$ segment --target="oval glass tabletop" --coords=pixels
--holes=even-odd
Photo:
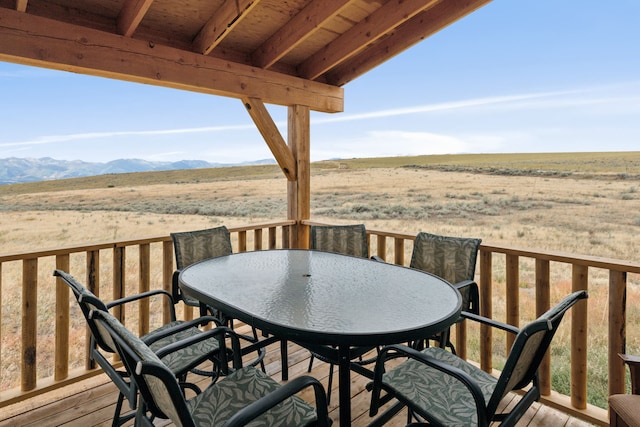
[[[438,277],[416,270],[373,260],[318,251],[300,250],[269,250],[242,253],[206,260],[188,267],[180,275],[180,284],[185,293],[221,310],[226,314],[286,339],[321,344],[361,346],[394,343],[430,335],[445,329],[458,318],[461,307],[460,295],[450,284]]]

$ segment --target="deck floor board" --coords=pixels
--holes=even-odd
[[[0,427],[33,426],[41,427],[50,426],[80,426],[84,427],[97,426],[110,427],[118,392],[105,375],[101,375],[58,391],[59,398],[38,396],[32,400],[13,405],[0,411]],[[579,427],[592,425],[536,402],[531,407],[516,426],[521,427],[564,426]],[[368,413],[370,395],[365,387],[369,380],[357,374],[352,374],[352,418],[354,427],[365,427],[371,420]],[[290,378],[306,374],[309,362],[309,351],[288,342],[289,372]],[[265,361],[266,372],[277,380],[281,381],[280,347],[277,343],[269,346]],[[339,427],[337,377],[337,369],[334,375],[331,399],[329,409],[334,427]],[[318,378],[327,388],[329,365],[315,359],[311,375]],[[406,425],[406,411],[399,414],[387,425],[391,427]],[[503,407],[512,406],[519,397],[515,395],[508,395],[502,402]],[[168,421],[158,420],[156,426],[169,426],[174,425]],[[203,379],[198,383],[202,388],[206,387],[208,380]],[[308,392],[303,398],[312,401],[312,393]],[[248,360],[253,356],[248,354]]]

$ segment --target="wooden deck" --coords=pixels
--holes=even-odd
[[[117,396],[117,391],[104,374],[65,388],[0,410],[0,426],[22,427],[33,426],[41,427],[48,426],[110,426]],[[535,402],[517,425],[521,427],[552,426],[582,427],[592,425]],[[370,396],[364,387],[369,380],[357,374],[352,374],[352,410],[354,427],[363,427],[369,423],[368,409]],[[290,378],[306,373],[309,361],[309,352],[290,342],[289,347],[289,372]],[[281,368],[278,345],[271,345],[265,358],[267,372],[277,380],[281,381]],[[337,372],[334,372],[333,390],[331,398],[330,415],[334,421],[333,426],[339,427],[337,382]],[[321,380],[326,386],[328,377],[328,364],[315,360],[311,374]],[[406,425],[406,413],[401,413],[388,425],[393,427]],[[505,407],[513,404],[519,398],[513,394],[506,397],[503,403]],[[166,421],[159,420],[155,425],[162,426],[174,425]],[[206,387],[207,380],[203,380],[202,388]]]

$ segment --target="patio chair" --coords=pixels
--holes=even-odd
[[[354,224],[352,225],[329,225],[325,226],[313,225],[310,230],[310,249],[314,250],[318,250],[365,258],[369,258],[369,253],[366,229],[364,224]],[[330,364],[329,371],[327,398],[328,403],[330,403],[333,375],[335,362],[314,351],[310,351],[311,354],[308,367],[308,372],[311,372],[315,358]],[[373,363],[375,359],[363,360],[361,356],[357,356],[359,364],[368,364]],[[370,349],[359,349],[356,353],[362,354]],[[377,256],[372,258],[376,260],[381,261]]]
[[[112,308],[128,303],[156,296],[173,300],[168,292],[161,290],[150,291],[105,303],[72,276],[64,271],[57,269],[53,274],[71,288],[90,330],[91,334],[90,356],[103,370],[118,388],[120,392],[116,406],[112,426],[120,426],[135,416],[134,412],[122,414],[122,406],[126,397],[132,410],[136,410],[137,390],[126,372],[114,366],[103,352],[110,354],[116,354],[116,348],[111,338],[98,328],[94,320],[90,316],[91,310],[99,310],[107,312]],[[207,339],[167,356],[163,361],[168,367],[174,376],[178,378],[184,383],[188,372],[207,360],[211,360],[216,366],[215,373],[221,368],[220,363],[215,357],[220,347],[217,339]],[[185,338],[196,336],[200,336],[203,332],[198,328],[212,323],[216,324],[217,319],[210,316],[201,317],[188,322],[176,320],[172,304],[170,304],[172,321],[141,337],[154,351]],[[226,363],[224,358],[222,363]]]
[[[182,292],[179,283],[179,274],[185,268],[195,263],[203,260],[232,254],[232,247],[229,230],[224,226],[193,231],[171,233],[174,246],[177,270],[173,273],[172,287],[173,297],[184,302],[187,306],[199,307],[201,316],[210,313],[220,319],[226,324],[233,328],[233,320],[211,307],[205,307],[196,299],[190,297]],[[254,365],[260,364],[264,372],[264,359],[266,352],[264,348],[258,348],[256,359],[250,363]],[[252,327],[252,337],[244,336],[244,338],[254,343],[259,341],[257,330]]]
[[[482,240],[478,238],[451,237],[421,232],[415,238],[410,267],[428,272],[444,279],[453,285],[462,295],[462,311],[479,314],[479,296],[478,287],[474,280],[478,250]],[[436,336],[428,338],[438,341],[442,348],[449,347],[455,355],[455,348],[450,339],[450,328]],[[421,350],[425,341],[413,343]]]
[[[521,329],[470,313],[462,313],[466,318],[516,334],[515,340],[508,355],[501,374],[497,378],[440,347],[430,347],[420,351],[404,345],[393,345],[382,348],[374,372],[374,381],[367,387],[372,390],[370,416],[376,416],[380,407],[394,399],[398,400],[375,420],[369,427],[382,426],[405,406],[409,408],[410,415],[416,415],[431,426],[486,426],[497,421],[506,426],[513,426],[534,401],[539,400],[540,394],[537,370],[565,313],[580,300],[587,298],[587,291],[578,291],[567,296],[557,305]],[[498,406],[503,397],[513,390],[522,390],[521,400],[507,413],[497,413]],[[406,356],[408,360],[393,368],[386,369],[386,361]],[[383,397],[381,391],[387,392]]]
[[[609,414],[611,427],[640,427],[640,411],[637,410],[640,406],[640,357],[632,355],[620,354],[619,355],[629,367],[631,382],[631,394],[618,394],[609,396]]]
[[[254,421],[255,425],[274,426],[304,426],[308,425],[329,426],[325,392],[319,381],[311,377],[299,377],[282,386],[258,369],[251,367],[241,367],[239,338],[230,328],[221,327],[206,331],[206,338],[195,337],[162,349],[156,355],[146,344],[127,329],[114,317],[107,312],[96,311],[91,314],[103,330],[108,331],[125,365],[139,388],[142,399],[141,410],[137,411],[136,425],[153,425],[151,420],[155,418],[170,419],[177,425],[188,427],[195,426],[244,426]],[[229,338],[233,349],[233,369],[221,380],[208,386],[203,392],[187,400],[174,376],[159,356],[172,353],[201,339],[208,339],[213,336]],[[312,386],[315,394],[315,408],[296,395],[300,391]]]

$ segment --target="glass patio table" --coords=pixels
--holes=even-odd
[[[284,249],[238,253],[206,260],[184,268],[179,277],[179,283],[185,293],[203,303],[218,309],[228,316],[242,321],[279,338],[291,341],[315,351],[322,347],[335,350],[335,357],[339,367],[339,395],[340,427],[351,425],[350,386],[351,361],[358,349],[414,340],[430,336],[451,326],[459,316],[461,309],[461,295],[447,282],[436,276],[417,270],[373,260],[312,250]]]

